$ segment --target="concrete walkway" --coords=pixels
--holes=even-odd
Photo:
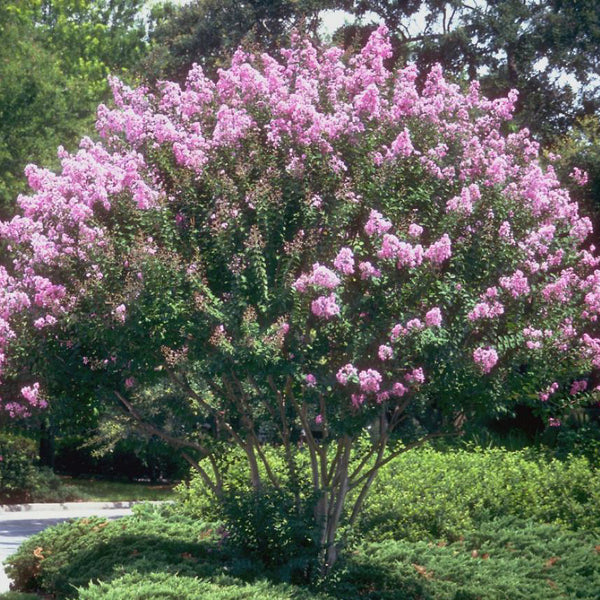
[[[96,516],[108,518],[116,518],[131,514],[131,506],[137,502],[70,502],[61,504],[42,504],[36,503],[21,505],[0,505],[0,594],[9,590],[10,581],[5,572],[2,564],[5,559],[16,551],[21,543],[31,536],[51,526],[70,519],[83,517]]]

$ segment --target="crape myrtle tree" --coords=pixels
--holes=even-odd
[[[299,37],[277,57],[236,51],[231,66],[211,81],[195,66],[182,86],[164,81],[156,93],[129,88],[113,78],[114,107],[99,106],[97,124],[103,143],[84,139],[75,155],[59,150],[62,169],[56,174],[32,165],[26,168],[32,195],[19,197],[20,215],[0,225],[3,248],[0,325],[3,411],[18,417],[65,397],[119,403],[144,432],[160,436],[182,452],[217,498],[227,495],[221,467],[233,445],[247,458],[250,487],[256,492],[269,487],[290,494],[299,513],[309,507],[322,574],[337,560],[339,524],[353,524],[378,470],[400,452],[431,437],[456,432],[479,411],[495,414],[516,402],[531,401],[552,425],[558,425],[561,413],[572,404],[592,399],[585,374],[600,363],[600,339],[595,332],[600,303],[600,260],[586,244],[592,226],[559,183],[552,166],[543,167],[527,131],[502,135],[518,94],[489,102],[473,83],[466,92],[445,81],[441,68],[433,68],[418,90],[416,66],[387,70],[392,47],[382,26],[356,56],[347,57],[338,47],[319,49]],[[264,440],[267,433],[284,455],[285,469],[273,467]],[[571,176],[583,183],[586,174],[575,169]]]

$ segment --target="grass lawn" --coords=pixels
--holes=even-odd
[[[155,484],[139,482],[122,482],[93,479],[74,478],[67,476],[60,476],[63,482],[75,491],[81,501],[150,501],[173,500],[175,495],[173,491],[174,484]]]

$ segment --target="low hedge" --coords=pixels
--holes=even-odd
[[[511,451],[501,448],[479,450],[451,449],[443,451],[422,447],[403,454],[382,468],[368,496],[355,530],[357,537],[371,541],[386,539],[438,539],[455,540],[482,523],[505,516],[530,518],[536,521],[563,525],[573,530],[592,530],[600,533],[600,477],[597,469],[583,456],[559,460],[534,450]],[[230,519],[230,515],[212,500],[200,477],[195,476],[188,485],[177,488],[185,512],[205,520]],[[234,490],[243,490],[247,483],[244,459],[240,455],[228,456],[227,486]],[[272,448],[267,451],[276,471],[283,458]],[[256,518],[256,537],[265,537],[264,524]],[[253,520],[247,519],[246,529],[253,525]]]
[[[441,452],[431,449],[409,451],[382,469],[373,486],[358,524],[358,534],[371,541],[380,541],[384,539],[408,539],[414,541],[425,539],[457,540],[467,532],[490,520],[507,516],[521,517],[565,526],[572,530],[592,530],[600,533],[600,476],[585,457],[571,457],[567,460],[550,459],[531,451],[510,451],[498,448],[474,451],[458,450]]]

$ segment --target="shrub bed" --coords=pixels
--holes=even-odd
[[[550,459],[531,450],[511,451],[499,448],[477,451],[457,450],[444,452],[428,449],[408,452],[392,462],[382,470],[372,489],[358,525],[358,532],[372,542],[386,539],[406,539],[410,540],[435,539],[457,540],[467,532],[488,521],[505,516],[529,518],[537,522],[559,524],[574,530],[592,530],[597,532],[600,528],[600,477],[585,457],[571,457],[567,460]]]
[[[37,591],[58,597],[105,598],[307,598],[316,597],[398,599],[512,599],[593,598],[600,587],[600,549],[598,545],[600,482],[586,458],[573,458],[568,461],[547,460],[529,451],[511,452],[499,449],[471,452],[424,449],[407,453],[384,469],[357,528],[346,562],[319,589],[269,584],[265,580],[293,580],[291,572],[273,564],[270,571],[221,528],[205,519],[212,513],[197,481],[184,491],[181,505],[137,507],[134,516],[111,522],[97,518],[83,519],[51,528],[26,541],[9,561],[8,571],[20,591]],[[230,484],[239,484],[235,459],[231,461]],[[284,548],[283,553],[294,555],[294,548]]]
[[[116,579],[109,583],[93,584],[86,589],[80,589],[78,599],[83,600],[146,600],[163,599],[181,600],[190,599],[231,600],[263,600],[267,597],[271,600],[325,600],[331,597],[294,586],[284,585],[275,585],[265,581],[248,584],[230,577],[223,577],[213,582],[179,575],[160,573],[143,574],[135,572]]]
[[[328,585],[328,592],[339,598],[370,598],[380,600],[506,600],[549,600],[569,598],[597,600],[600,587],[600,561],[598,541],[588,534],[569,532],[557,525],[537,524],[531,521],[507,518],[485,524],[455,543],[436,542],[386,541],[361,545],[354,552],[352,558]]]

